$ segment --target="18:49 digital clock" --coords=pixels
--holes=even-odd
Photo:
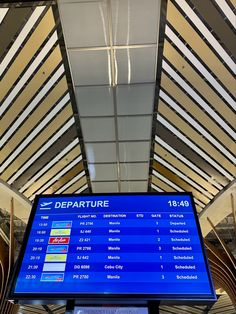
[[[190,205],[189,201],[185,200],[180,201],[174,200],[169,200],[168,203],[170,207],[188,207]]]

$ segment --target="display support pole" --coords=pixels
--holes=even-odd
[[[159,314],[159,308],[160,302],[156,301],[148,301],[147,306],[148,310],[148,314]],[[66,310],[65,314],[73,314],[74,312],[75,305],[75,301],[73,300],[68,300],[66,306]],[[117,306],[119,306],[118,304]]]
[[[148,304],[148,314],[157,314],[161,313],[159,311],[160,302],[156,301],[149,301]]]
[[[68,300],[66,304],[66,309],[65,314],[72,314],[74,313],[75,301],[73,300]]]

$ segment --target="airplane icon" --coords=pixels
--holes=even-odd
[[[45,209],[43,210],[50,209],[52,208],[46,206],[53,204],[52,203],[54,202],[44,202],[40,204],[40,209]]]
[[[52,202],[47,202],[49,203],[44,202],[39,205],[42,207],[44,207],[48,205],[52,204]]]

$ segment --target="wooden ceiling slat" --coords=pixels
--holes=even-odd
[[[87,183],[86,177],[84,176],[82,177],[76,182],[67,189],[63,191],[63,194],[67,193],[70,194],[70,193],[72,194],[78,190],[82,187]]]
[[[234,97],[236,96],[235,83],[234,77],[231,74],[219,60],[214,53],[198,34],[191,26],[184,17],[172,3],[171,1],[168,2],[167,19],[168,21],[177,31],[197,54],[202,60],[211,70],[224,85],[231,93]]]
[[[52,9],[49,9],[41,21],[38,26],[28,40],[7,72],[0,83],[0,102],[8,92],[11,89],[15,82],[20,76],[22,72],[32,59],[35,55],[39,48],[47,37],[55,25],[53,16]]]
[[[227,179],[213,167],[204,159],[193,151],[191,148],[176,136],[164,126],[158,123],[157,128],[157,133],[161,138],[164,141],[171,146],[182,155],[189,160],[208,175],[209,176],[214,179],[218,183],[224,186],[228,183],[228,179]]]
[[[182,162],[158,144],[155,144],[155,153],[180,171],[192,180],[198,185],[199,185],[204,189],[215,195],[219,192],[213,185],[209,183],[200,176],[194,171],[192,170]]]
[[[47,143],[47,139],[52,135],[65,123],[68,118],[72,116],[72,110],[70,104],[68,104],[61,112],[57,114],[51,123],[30,143],[16,159],[16,160],[11,163],[1,176],[3,180],[7,181],[10,176],[25,163],[28,158],[34,154],[46,141]]]
[[[176,192],[176,190],[170,186],[154,175],[152,175],[152,183],[154,184],[158,187],[162,189],[163,191],[168,192]]]
[[[38,70],[34,76],[12,104],[3,117],[1,121],[0,128],[2,135],[9,127],[14,121],[25,107],[26,105],[40,89],[59,63],[61,62],[61,55],[59,46],[57,46]]]
[[[54,158],[76,138],[77,138],[77,133],[75,125],[74,125],[66,131],[60,138],[60,139],[53,143],[53,145],[48,148],[46,152],[47,153],[42,154],[37,160],[37,162],[35,162],[22,174],[20,176],[17,180],[12,183],[14,184],[12,184],[15,189],[19,189],[25,185],[30,180],[45,166],[49,164],[50,161]],[[41,174],[43,175],[36,177],[38,178],[34,180],[35,182],[41,178],[44,174]],[[57,161],[55,165],[61,162],[59,161],[61,160]],[[45,172],[45,173],[49,173],[50,169]],[[65,156],[60,159],[66,158],[66,153]],[[80,148],[79,150],[79,155],[80,153]],[[78,148],[80,147],[78,144]],[[39,188],[38,186],[37,189]]]
[[[39,121],[45,117],[49,110],[53,108],[58,100],[66,91],[67,87],[67,83],[65,77],[63,77],[59,82],[38,107],[33,112],[28,119],[24,122],[20,128],[13,133],[13,135],[7,143],[2,150],[2,153],[0,157],[0,162],[2,162],[5,158],[11,154],[19,144],[25,138],[26,134],[30,134],[32,130],[32,126],[36,126]],[[14,111],[14,108],[11,109]]]
[[[229,173],[229,174],[234,173],[235,169],[235,165],[228,160],[222,153],[220,153],[218,149],[213,147],[208,140],[207,140],[200,134],[191,127],[191,125],[186,122],[181,118],[171,109],[167,106],[164,102],[160,101],[158,110],[163,116],[168,117],[169,122],[170,120],[175,125],[177,125],[177,128],[184,134],[189,138],[193,139],[193,140],[196,144],[197,145],[211,157],[213,157],[216,162],[221,166],[225,168]]]
[[[0,58],[1,62],[7,51],[13,39],[22,27],[24,23],[24,21],[29,15],[32,11],[32,8],[28,7],[23,7],[21,8],[10,8],[6,15],[4,19],[4,23],[1,24],[0,31]]]
[[[199,74],[195,70],[180,54],[168,41],[165,41],[164,46],[164,55],[174,66],[190,83],[200,95],[202,95],[216,111],[218,114],[223,115],[223,117],[232,128],[235,128],[235,124],[236,116],[234,112],[231,109],[213,90]]]
[[[177,185],[185,191],[192,192],[195,197],[203,203],[205,204],[209,203],[210,200],[201,193],[187,183],[186,182],[171,171],[156,161],[154,161],[153,166],[154,169],[168,179]]]
[[[56,182],[48,189],[47,190],[42,193],[44,194],[53,194],[53,193],[64,185],[75,176],[79,174],[84,169],[83,167],[83,163],[82,161],[76,165],[71,169]]]
[[[166,90],[167,90],[170,95],[185,109],[187,113],[189,113],[204,127],[220,142],[232,152],[234,147],[236,152],[236,145],[235,141],[224,132],[222,128],[221,128],[214,122],[213,117],[207,114],[192,101],[191,98],[186,95],[165,73],[163,73],[161,79],[161,86]]]
[[[207,1],[191,0],[197,10],[205,20],[223,44],[233,55],[236,59],[236,54],[235,35],[233,31],[222,17],[222,16],[211,1]],[[236,2],[235,0],[231,0],[232,4],[236,7]]]
[[[77,145],[74,149],[64,156],[64,158],[62,159],[49,170],[29,187],[24,193],[25,197],[29,197],[42,186],[53,177],[68,164],[81,154],[80,147],[78,146]]]
[[[230,0],[233,6],[236,8],[236,0]]]

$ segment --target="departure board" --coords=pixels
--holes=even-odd
[[[134,297],[147,299],[189,299],[214,300],[215,296],[207,261],[204,251],[202,240],[192,196],[190,193],[140,193],[138,194],[112,194],[70,195],[44,195],[36,197],[26,233],[25,239],[16,270],[11,292],[12,298],[45,296],[53,298],[71,298],[71,296],[94,297]]]

